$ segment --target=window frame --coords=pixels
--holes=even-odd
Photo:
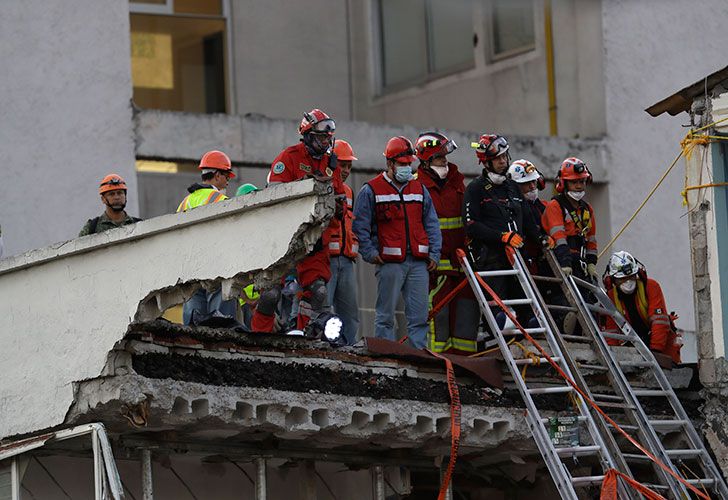
[[[224,50],[225,74],[224,79],[226,88],[225,89],[226,115],[234,115],[236,112],[236,103],[234,97],[234,60],[232,52],[233,46],[231,24],[232,11],[231,6],[231,0],[220,0],[221,4],[221,15],[182,13],[174,13],[174,0],[164,0],[164,4],[152,4],[135,2],[131,0],[129,2],[129,14],[137,14],[167,16],[183,18],[209,19],[220,20],[224,20],[225,34]]]
[[[395,93],[413,87],[420,86],[451,75],[475,69],[477,55],[475,46],[471,46],[473,58],[468,62],[455,65],[438,71],[434,70],[434,52],[432,40],[432,22],[431,3],[439,0],[424,0],[425,16],[425,35],[426,45],[424,53],[426,72],[422,77],[415,78],[394,84],[387,85],[386,80],[385,59],[386,61],[383,25],[383,15],[382,2],[387,0],[378,0],[373,3],[375,11],[373,16],[376,20],[374,34],[378,45],[377,56],[377,86],[380,95]],[[475,26],[475,4],[477,0],[472,0],[473,9],[471,30],[474,37],[477,32]]]
[[[513,49],[496,54],[495,49],[496,44],[495,37],[496,32],[495,27],[494,1],[489,0],[484,3],[486,3],[485,19],[487,38],[487,63],[492,64],[520,55],[536,50],[537,46],[537,38],[538,32],[536,22],[537,18],[536,11],[536,4],[535,0],[530,0],[532,8],[532,19],[534,36],[533,41],[530,45],[525,45],[521,47]]]

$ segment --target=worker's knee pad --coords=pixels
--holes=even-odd
[[[277,309],[281,294],[281,290],[280,286],[276,286],[267,290],[266,290],[260,294],[256,308],[259,313],[270,316],[274,315]]]
[[[326,304],[328,296],[326,281],[319,278],[314,281],[304,289],[309,298],[309,302],[313,311],[321,311]]]

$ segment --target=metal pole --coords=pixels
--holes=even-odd
[[[141,460],[142,484],[142,500],[153,500],[153,479],[152,472],[151,451],[148,449],[142,449]]]
[[[93,460],[94,466],[94,474],[95,496],[95,500],[104,500],[103,485],[104,478],[103,477],[103,466],[101,461],[102,459],[100,449],[99,438],[96,432],[92,431],[91,433],[92,439]]]
[[[256,491],[256,500],[266,500],[267,496],[266,462],[265,458],[258,457],[253,460],[253,462],[256,468],[256,481],[255,485]]]
[[[374,487],[374,500],[385,500],[385,490],[384,471],[382,465],[375,465],[372,471],[373,475]]]
[[[18,458],[13,458],[11,464],[11,500],[20,500],[21,478],[20,476]]]

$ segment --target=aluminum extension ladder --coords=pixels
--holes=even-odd
[[[594,395],[596,402],[606,409],[622,410],[627,422],[618,422],[626,430],[636,433],[641,444],[665,464],[687,479],[688,483],[700,489],[705,489],[716,498],[728,500],[728,487],[655,357],[631,326],[619,312],[602,288],[573,276],[565,277],[552,251],[546,251],[547,260],[556,278],[550,278],[559,284],[570,305],[574,307],[585,337],[605,369],[613,395]],[[684,485],[652,463],[653,479],[640,477],[639,467],[651,461],[644,454],[622,451],[621,455],[631,468],[631,476],[662,495],[678,499],[694,497]],[[621,368],[644,368],[644,375],[652,377],[659,389],[649,389],[633,387]],[[624,344],[633,346],[639,355],[639,359],[635,361],[617,361],[605,338],[618,340]],[[648,399],[661,402],[669,411],[658,418],[650,418],[644,408],[642,401]],[[598,324],[597,315],[610,316],[618,326],[619,333],[602,332]],[[658,432],[670,433],[670,443],[681,443],[676,447],[667,447]]]
[[[461,255],[462,267],[479,303],[481,311],[495,337],[513,379],[526,405],[526,421],[562,499],[575,500],[580,498],[576,490],[601,484],[605,475],[588,475],[572,474],[567,464],[575,462],[575,457],[589,455],[596,456],[603,471],[614,468],[622,471],[624,464],[616,460],[611,450],[616,450],[616,444],[609,432],[604,430],[603,423],[594,418],[585,402],[572,387],[562,380],[550,387],[543,384],[533,384],[525,380],[520,370],[523,365],[546,363],[547,359],[540,357],[538,361],[531,358],[515,359],[510,350],[507,338],[521,335],[519,330],[512,328],[500,328],[491,307],[495,303],[487,300],[475,272],[465,256]],[[482,278],[512,276],[517,279],[525,298],[503,300],[506,306],[530,306],[538,323],[538,327],[525,329],[530,335],[538,338],[543,347],[549,351],[552,358],[573,381],[580,377],[572,368],[573,364],[566,350],[562,349],[555,324],[520,255],[516,250],[513,269],[476,272]],[[547,427],[551,419],[543,417],[539,407],[543,405],[543,395],[560,395],[572,394],[575,403],[578,423],[586,429],[591,442],[585,445],[557,447],[552,443]],[[620,483],[620,498],[641,498],[631,491],[627,491]]]

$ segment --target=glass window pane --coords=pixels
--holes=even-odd
[[[493,54],[497,55],[521,49],[527,49],[534,46],[534,21],[533,0],[493,0]]]
[[[131,14],[131,59],[134,90],[133,98],[138,107],[147,108],[207,113],[226,112],[224,53],[225,20],[138,14]]]
[[[472,0],[430,0],[430,14],[429,18],[432,67],[433,72],[439,72],[454,68],[472,65],[474,59],[473,42],[473,4]]]
[[[382,48],[384,87],[423,79],[427,73],[427,63],[425,5],[425,0],[380,0]]]
[[[221,0],[174,0],[174,12],[177,13],[201,14],[210,15],[222,15],[222,11]]]

